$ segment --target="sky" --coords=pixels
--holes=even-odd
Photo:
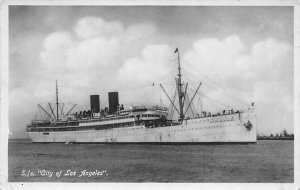
[[[285,128],[289,133],[293,133],[293,31],[293,7],[264,7],[246,6],[242,7],[218,6],[59,6],[10,6],[9,11],[9,122],[10,138],[26,138],[25,126],[40,114],[37,104],[47,107],[47,102],[55,103],[55,81],[58,79],[59,101],[66,103],[66,107],[77,103],[76,111],[89,109],[89,94],[100,94],[101,109],[108,105],[107,91],[119,91],[119,101],[127,107],[131,105],[158,105],[169,106],[169,102],[159,86],[161,82],[169,95],[173,97],[175,86],[175,78],[177,66],[175,49],[179,48],[183,79],[188,85],[189,98],[193,95],[199,83],[202,82],[199,92],[194,100],[194,107],[198,111],[202,101],[202,110],[216,112],[225,109],[239,109],[255,102],[258,134],[280,133]]]

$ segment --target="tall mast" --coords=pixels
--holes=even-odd
[[[180,114],[180,118],[182,121],[184,117],[183,108],[183,100],[182,102],[184,95],[184,93],[182,91],[181,73],[180,60],[180,56],[178,48],[177,47],[174,53],[177,53],[178,57],[178,80],[176,81],[177,83],[178,94],[179,100],[179,108]]]
[[[59,120],[58,111],[58,104],[59,106],[58,99],[58,93],[57,80],[56,81],[56,105],[57,111],[57,115],[56,119]]]

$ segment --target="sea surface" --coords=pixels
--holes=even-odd
[[[9,176],[8,180],[11,182],[191,182],[196,183],[215,182],[235,183],[233,182],[289,183],[294,181],[294,141],[290,140],[262,140],[255,144],[237,145],[239,144],[205,145],[157,145],[145,144],[141,145],[133,144],[38,144],[32,143],[28,140],[10,140],[8,148]]]

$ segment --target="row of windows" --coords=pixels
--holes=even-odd
[[[200,127],[196,128],[190,128],[180,129],[170,130],[172,131],[168,131],[166,132],[171,132],[184,131],[199,130],[203,129],[204,128],[210,128],[221,127],[224,125],[213,125],[211,126],[210,126],[199,128]],[[229,126],[231,126],[230,124]]]
[[[233,121],[234,119],[233,117],[229,117],[228,119],[227,116],[224,120],[224,118],[220,118],[208,119],[192,120],[189,121],[189,123],[196,123],[200,121],[201,122],[212,122],[210,123],[219,122]]]
[[[202,128],[188,128],[184,129],[177,129],[169,131],[166,132],[173,132],[186,131],[190,131],[204,129]],[[84,130],[92,130],[96,129],[96,131],[99,126],[89,126],[89,128],[87,127],[78,127],[77,126],[76,131],[79,131],[79,129]],[[222,127],[222,125],[216,125],[212,126],[204,127],[205,128],[211,128]],[[132,130],[140,129],[142,128],[132,128]],[[46,132],[47,133],[43,133],[43,135],[48,135],[50,134]],[[44,130],[39,130],[39,132],[44,132],[46,131]],[[61,131],[63,130],[50,130],[53,131]],[[102,128],[99,130],[104,129],[108,129],[106,128]],[[121,127],[125,127],[123,126],[119,126],[119,128]],[[69,130],[65,130],[63,131],[68,131]],[[116,127],[112,127],[110,128],[114,128]],[[72,128],[68,128],[66,129],[70,129]],[[75,130],[71,130],[69,131],[73,131]],[[127,135],[131,135],[133,134],[129,134]],[[123,133],[122,136],[124,135]],[[56,129],[58,129],[57,127]],[[120,136],[119,134],[118,136]],[[145,132],[144,133],[145,135]]]
[[[115,120],[122,119],[131,118],[135,117],[131,115],[128,116],[124,116],[114,117],[110,117],[106,118],[98,119],[100,121]],[[80,120],[81,123],[85,123],[98,121],[94,119],[95,120],[85,120],[87,121]]]
[[[56,131],[74,131],[91,130],[103,130],[113,128],[129,127],[134,126],[134,122],[126,122],[124,123],[111,124],[103,125],[97,125],[87,126],[73,127],[69,127],[45,128],[27,128],[27,131],[36,132]]]
[[[47,128],[27,128],[27,131],[36,132],[40,132],[57,131],[75,131],[92,130],[102,130],[115,128],[130,127],[134,126],[134,122],[128,122],[124,123],[111,124],[103,125],[94,125],[90,126],[72,127],[65,127]],[[217,127],[221,127],[221,125],[215,125],[217,126],[213,126],[203,127],[206,128]],[[195,129],[193,128],[189,128],[191,129],[187,129],[175,130],[176,131],[191,130]],[[201,128],[196,128],[197,129],[199,130]]]
[[[161,115],[149,114],[142,114],[142,117],[161,117]]]

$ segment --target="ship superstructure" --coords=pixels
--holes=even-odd
[[[65,143],[256,143],[256,127],[255,108],[253,103],[246,108],[238,110],[223,110],[222,112],[213,114],[202,111],[192,117],[186,117],[186,113],[190,108],[195,97],[202,83],[200,83],[191,99],[187,103],[187,89],[188,83],[183,84],[182,79],[179,52],[176,48],[178,64],[178,72],[176,80],[176,88],[179,107],[176,106],[174,100],[170,98],[161,83],[160,85],[170,102],[171,108],[177,112],[179,116],[178,120],[169,119],[170,110],[162,106],[131,106],[127,108],[119,104],[118,92],[109,92],[109,108],[100,109],[99,95],[90,95],[91,106],[90,110],[82,112],[71,113],[75,105],[62,117],[59,117],[58,110],[59,106],[58,97],[58,89],[56,83],[56,114],[54,114],[54,109],[49,105],[51,112],[46,111],[42,106],[38,106],[48,115],[49,120],[36,120],[27,125],[26,131],[33,142],[39,142],[54,143],[58,142]]]

